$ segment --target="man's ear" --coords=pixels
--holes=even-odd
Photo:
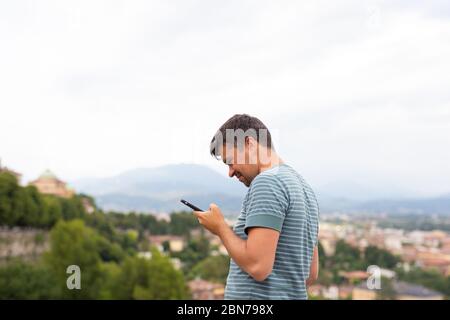
[[[247,136],[245,139],[245,143],[247,147],[253,147],[257,145],[257,141],[253,137]]]
[[[246,164],[248,160],[249,165],[250,164],[256,164],[258,160],[258,143],[256,139],[252,137],[246,137],[246,152],[248,159],[246,159]]]

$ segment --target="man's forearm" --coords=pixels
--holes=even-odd
[[[222,229],[218,235],[228,252],[230,256],[238,266],[246,272],[251,275],[252,273],[252,267],[258,262],[252,259],[252,255],[248,253],[247,248],[247,241],[238,237],[228,225],[225,225]]]

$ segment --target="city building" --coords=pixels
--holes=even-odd
[[[83,197],[81,201],[82,201],[83,206],[85,210],[88,214],[93,214],[91,213],[95,212],[95,207],[91,200],[85,197]]]
[[[347,300],[352,299],[352,295],[353,289],[354,287],[350,285],[343,285],[339,286],[339,299],[342,300]]]
[[[396,299],[401,300],[443,300],[444,298],[443,294],[429,289],[419,285],[411,284],[403,282],[394,282],[394,289],[396,293]]]
[[[412,284],[400,281],[394,281],[392,285],[395,293],[395,300],[443,300],[444,298],[443,294],[430,289],[424,287],[420,285]],[[368,289],[366,283],[362,283],[355,287],[352,292],[352,296],[353,300],[377,300],[377,293],[380,290],[374,290]]]
[[[168,243],[170,251],[175,252],[179,252],[183,250],[185,243],[184,239],[183,238],[179,236],[167,235],[151,235],[148,237],[148,241],[149,239],[151,245],[153,245],[157,247],[160,252],[164,251],[163,245],[166,241]]]
[[[215,283],[198,278],[188,282],[188,286],[191,292],[193,300],[224,300],[224,285],[222,284]]]
[[[137,253],[139,258],[147,260],[151,260],[153,255],[151,251],[141,251]],[[181,270],[182,266],[182,263],[180,259],[178,258],[170,258],[170,260],[174,268],[178,270]]]
[[[66,183],[57,178],[50,170],[46,170],[38,179],[31,182],[29,184],[36,187],[40,193],[52,195],[64,198],[70,198],[74,195],[74,191],[68,187]]]
[[[372,290],[367,288],[367,284],[365,282],[353,288],[352,293],[352,299],[355,300],[376,300],[377,298],[377,290]]]
[[[344,271],[340,271],[339,273],[339,277],[340,276],[347,280],[345,281],[349,284],[355,284],[365,280],[367,280],[367,279],[370,275],[368,272],[364,271],[350,271],[346,272]]]

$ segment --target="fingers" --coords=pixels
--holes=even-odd
[[[209,209],[210,211],[218,209],[218,207],[215,203],[211,203]]]
[[[197,217],[201,217],[199,216],[203,213],[202,212],[198,211],[193,211],[193,214]]]
[[[199,218],[199,217],[203,217],[209,213],[210,213],[210,210],[206,211],[193,211],[194,215]]]
[[[193,211],[194,214],[197,218],[199,223],[203,225],[204,212],[198,211]]]

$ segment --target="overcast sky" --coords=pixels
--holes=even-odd
[[[406,195],[434,196],[450,192],[450,1],[169,1],[42,1],[0,1],[0,156],[6,165],[24,174],[24,181],[34,178],[48,167],[64,180],[113,175],[129,169],[155,166],[170,163],[191,162],[209,165],[225,173],[226,169],[209,156],[208,143],[217,128],[234,113],[247,113],[260,117],[274,133],[276,146],[284,160],[290,163],[315,186],[357,184],[379,189],[396,190]]]

